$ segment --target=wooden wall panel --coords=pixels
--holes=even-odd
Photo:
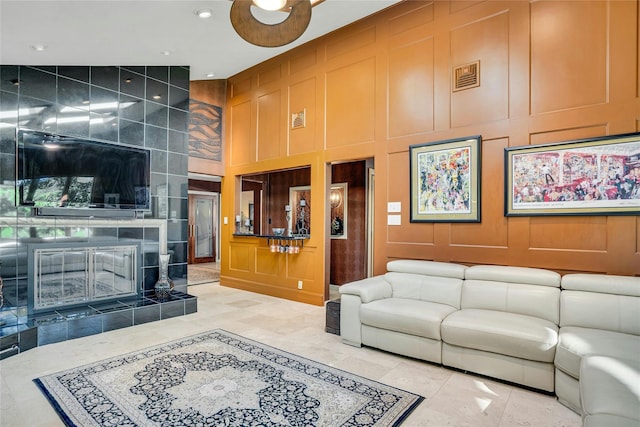
[[[282,77],[282,65],[277,63],[275,67],[268,68],[260,72],[257,77],[258,83],[258,87],[262,87],[278,80]]]
[[[249,245],[243,244],[234,244],[228,247],[229,264],[229,268],[238,272],[249,272],[251,263],[250,262],[254,257],[250,257],[251,249]]]
[[[374,137],[375,121],[375,59],[370,58],[326,73],[326,137],[325,148],[331,148],[373,141]]]
[[[278,253],[273,253],[270,251],[270,247],[265,245],[266,246],[256,247],[256,265],[255,270],[256,274],[270,276],[277,276],[281,269],[282,254]]]
[[[574,218],[562,217],[537,217],[531,219],[530,226],[530,234],[529,243],[531,248],[540,249],[559,249],[579,251],[598,251],[602,252],[606,251],[608,234],[607,225],[607,217],[578,217]]]
[[[287,269],[286,276],[294,280],[315,281],[313,264],[315,261],[315,255],[313,251],[306,250],[303,248],[299,254],[289,255],[287,258]],[[310,286],[309,282],[306,286]],[[297,289],[297,283],[295,283],[296,287]],[[303,284],[303,291],[304,289],[304,282]]]
[[[339,56],[351,53],[359,50],[365,47],[365,46],[373,44],[376,40],[376,31],[375,27],[369,26],[367,27],[350,32],[343,36],[327,43],[326,50],[326,55],[327,59],[333,59]]]
[[[388,68],[389,105],[388,112],[388,137],[392,138],[434,131],[434,50],[433,37],[425,39],[400,46],[393,45],[390,47]]]
[[[259,96],[257,99],[257,161],[277,158],[285,153],[281,148],[283,144],[281,137],[282,120],[281,101],[281,93],[279,90]]]
[[[420,26],[433,22],[434,18],[434,6],[433,2],[420,2],[418,5],[407,2],[400,4],[393,9],[393,16],[387,21],[389,34],[393,36]]]
[[[246,101],[235,105],[231,105],[229,109],[229,120],[230,122],[228,136],[230,139],[230,143],[227,147],[226,152],[230,153],[229,158],[230,165],[240,165],[248,163],[256,159],[255,139],[251,134],[251,125],[252,121],[251,114],[251,101]]]
[[[289,61],[289,73],[292,75],[303,71],[312,69],[316,65],[317,61],[317,51],[314,49],[310,49],[312,50],[302,52],[293,56]]]
[[[242,79],[233,80],[231,84],[230,83],[230,88],[229,93],[231,97],[236,97],[246,93],[250,93],[252,86],[252,79],[250,75]]]
[[[456,0],[449,2],[449,8],[451,15],[477,5],[487,0]]]
[[[605,103],[607,101],[608,47],[609,34],[608,27],[616,24],[608,22],[609,3],[602,1],[541,1],[531,3],[531,113],[536,114]]]
[[[565,129],[548,129],[544,132],[530,133],[530,144],[533,145],[549,144],[554,142],[567,141],[595,137],[607,134],[608,128],[607,123],[599,123],[591,125]]]
[[[316,102],[316,78],[311,78],[306,80],[292,84],[289,88],[289,118],[288,127],[289,137],[288,154],[292,155],[311,152],[317,150],[315,138],[316,134],[316,117],[317,113]],[[300,112],[305,112],[305,127],[293,129],[291,127],[291,114]]]
[[[451,93],[451,127],[458,127],[489,122],[508,118],[509,107],[509,15],[506,11],[459,27],[451,31],[451,67],[455,68],[479,60],[480,86]]]
[[[405,1],[353,25],[313,41],[229,79],[228,102],[232,112],[226,116],[228,150],[232,153],[227,169],[230,176],[309,165],[313,198],[327,190],[330,165],[372,157],[376,171],[374,272],[384,272],[387,260],[402,258],[427,259],[475,264],[497,264],[546,268],[558,271],[640,275],[640,216],[580,216],[504,217],[504,148],[551,143],[598,136],[640,131],[640,8],[638,0],[551,1]],[[478,134],[483,136],[481,201],[481,223],[409,223],[409,145]],[[222,260],[222,284],[317,304],[325,295],[330,275],[330,242],[326,205],[314,203],[313,234],[304,250],[314,274],[308,290],[298,291],[291,273],[280,266],[277,275],[263,275],[229,268],[239,260]],[[281,141],[279,157],[255,161],[255,144],[250,158],[252,126],[261,119],[256,106],[266,91],[280,90],[283,95],[277,118]],[[290,120],[284,99],[286,91],[292,109],[315,103],[313,137],[285,130]],[[480,60],[480,87],[452,93],[451,67]],[[232,218],[236,180],[223,180],[223,210]],[[401,226],[387,226],[388,202],[401,202]],[[259,76],[281,66],[281,77],[258,89]],[[242,240],[223,233],[223,245]]]

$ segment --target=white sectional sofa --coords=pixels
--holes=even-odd
[[[398,260],[387,263],[387,273],[341,286],[340,331],[344,343],[357,346],[366,345],[403,355],[489,376],[556,394],[561,402],[583,416],[585,426],[640,426],[640,277],[587,274],[568,274],[561,278],[556,272],[542,269],[483,265],[468,267],[459,264],[412,260]]]

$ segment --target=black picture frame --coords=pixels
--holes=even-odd
[[[543,145],[511,147],[505,149],[505,216],[585,215],[640,215],[640,132],[575,140]]]

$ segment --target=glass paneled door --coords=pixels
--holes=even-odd
[[[218,198],[217,194],[207,195],[199,195],[189,194],[189,263],[195,263],[212,262],[216,261],[218,206]]]

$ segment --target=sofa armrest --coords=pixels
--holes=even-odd
[[[392,287],[390,283],[385,280],[383,276],[375,276],[346,284],[339,287],[339,291],[341,295],[354,295],[359,297],[362,303],[368,303],[379,299],[390,298],[392,295]]]

